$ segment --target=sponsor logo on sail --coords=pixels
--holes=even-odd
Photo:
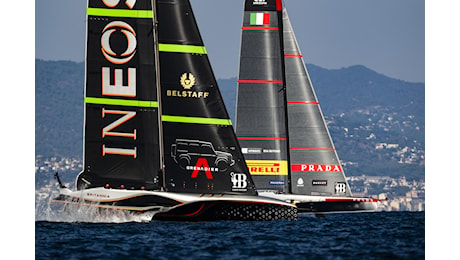
[[[242,153],[245,154],[254,154],[271,153],[279,153],[282,152],[278,149],[271,149],[253,148],[242,148]]]
[[[207,179],[213,179],[213,176],[211,172],[217,172],[219,171],[217,167],[210,167],[207,160],[204,158],[199,158],[195,166],[186,166],[186,170],[194,171],[193,172],[190,178],[196,178],[198,177],[198,173],[204,171],[206,175]]]
[[[262,153],[262,149],[260,148],[242,148],[242,153],[245,154],[260,154]]]
[[[166,96],[170,97],[189,98],[201,98],[205,99],[209,96],[209,92],[192,90],[192,89],[196,83],[196,77],[191,73],[184,73],[180,76],[179,80],[180,84],[183,88],[185,90],[179,90],[167,89],[166,92]]]
[[[181,139],[177,139],[171,146],[171,156],[179,167],[188,171],[193,171],[191,178],[197,178],[200,172],[205,172],[207,179],[213,179],[212,173],[219,172],[226,172],[235,162],[231,153],[215,150],[211,142],[197,140]]]
[[[103,33],[101,39],[101,45],[103,54],[105,58],[109,61],[114,64],[123,64],[131,60],[136,52],[137,41],[136,38],[136,33],[130,25],[125,22],[119,21],[114,21],[104,26]],[[126,37],[128,45],[123,53],[118,54],[113,51],[110,44],[110,39],[112,34],[117,31]]]
[[[180,80],[181,86],[185,89],[191,89],[195,83],[195,76],[191,73],[185,73],[181,75]]]
[[[327,180],[312,180],[312,185],[315,186],[327,186]]]
[[[232,173],[234,172],[230,173],[231,179],[232,185],[233,183],[232,190],[233,191],[247,191],[247,175],[243,173]]]
[[[346,183],[342,182],[337,182],[335,185],[335,190],[336,194],[345,194],[346,192]]]
[[[326,165],[306,164],[294,164],[292,165],[291,166],[291,170],[294,171],[298,171],[317,172],[342,172],[342,169],[340,165]]]
[[[137,45],[136,32],[129,24],[123,21],[113,21],[105,25],[102,31],[100,40],[101,46],[101,51],[104,57],[110,64],[109,66],[101,66],[101,73],[102,78],[101,87],[102,96],[119,97],[136,97],[136,79],[137,75],[135,67],[129,67],[120,68],[119,65],[128,64],[136,54]],[[102,128],[102,140],[108,136],[120,138],[129,138],[136,141],[136,127],[130,132],[113,131],[121,128],[120,126],[131,120],[134,120],[137,114],[135,111],[109,110],[102,108],[102,118],[111,121]],[[131,156],[137,159],[137,146],[129,148],[125,147],[120,147],[106,146],[106,144],[102,144],[102,156],[111,155]],[[110,8],[116,8],[122,1],[131,10],[136,3],[136,0],[128,0],[124,1],[116,0],[103,0],[104,5]],[[126,49],[114,51],[111,45],[122,38],[116,37],[111,37],[115,34],[124,37],[123,41],[127,41]],[[124,79],[127,75],[127,85],[123,85]]]
[[[267,4],[266,0],[253,0],[253,5],[267,5]]]
[[[283,180],[270,180],[269,183],[269,185],[278,186],[284,185],[285,183],[285,181]]]
[[[304,187],[304,180],[302,178],[298,178],[297,183],[297,187]]]
[[[246,160],[247,165],[251,174],[254,175],[287,175],[287,161],[277,160]]]
[[[120,2],[122,0],[102,0],[105,5],[109,7],[113,7],[117,6]],[[127,6],[131,9],[133,8],[136,2],[136,0],[126,0],[124,1],[126,5]]]

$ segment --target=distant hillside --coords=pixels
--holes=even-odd
[[[390,78],[362,66],[355,66],[334,70],[325,69],[311,64],[307,64],[308,69],[317,95],[327,121],[340,158],[344,164],[347,176],[360,175],[385,175],[395,177],[404,176],[411,178],[424,178],[424,138],[425,123],[424,102],[425,96],[424,83],[411,83]],[[84,64],[65,61],[48,61],[36,60],[36,154],[45,158],[53,156],[81,158],[82,149],[84,74]],[[237,84],[236,78],[217,80],[229,113],[234,121]]]
[[[66,61],[48,61],[36,60],[35,65],[35,129],[35,147],[36,155],[53,156],[66,156],[71,157],[75,156],[82,157],[83,107],[84,83],[84,63],[78,63]]]

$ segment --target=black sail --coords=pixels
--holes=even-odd
[[[280,1],[271,0],[263,1],[246,0],[245,5],[242,30],[236,118],[236,127],[237,135],[250,171],[256,184],[258,190],[275,190],[286,193],[289,189],[288,152],[288,141],[286,125],[285,90],[283,44],[282,6]]]
[[[157,179],[160,168],[157,89],[156,85],[153,19],[153,11],[151,1],[88,0],[87,13],[86,83],[85,92],[84,159],[84,170],[77,178],[77,189],[106,186],[116,188],[139,189],[151,189],[160,188]]]
[[[285,67],[287,98],[289,139],[291,144],[289,148],[290,156],[290,163],[292,190],[294,194],[312,195],[335,196],[352,196],[349,186],[347,182],[335,148],[330,135],[306,67],[295,37],[286,9],[283,9],[283,15]]]
[[[257,194],[254,184],[249,173],[218,87],[189,1],[185,0],[158,0],[157,5],[158,23],[162,118],[164,138],[165,187],[167,191],[222,194],[246,194],[253,195]]]

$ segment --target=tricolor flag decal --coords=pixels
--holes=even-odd
[[[250,24],[253,25],[269,25],[270,23],[270,14],[268,13],[251,13],[250,16]]]

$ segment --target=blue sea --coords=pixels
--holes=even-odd
[[[100,223],[40,221],[35,221],[35,259],[293,259],[425,259],[425,212],[375,212],[366,213],[330,214],[320,217],[310,214],[300,214],[297,221],[246,222],[238,221],[194,222],[163,222],[159,221],[145,222],[137,219],[132,221],[119,220]]]

